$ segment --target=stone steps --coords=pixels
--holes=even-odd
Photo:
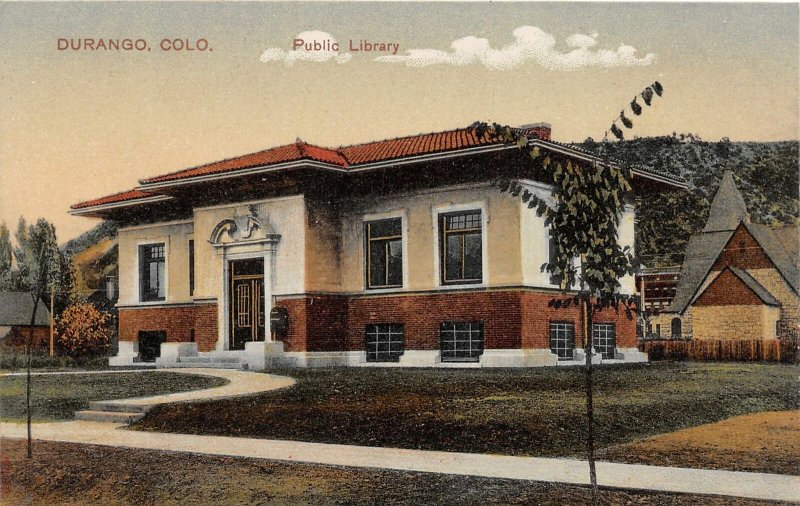
[[[216,363],[236,363],[238,364],[242,362],[241,357],[221,356],[196,356],[194,357],[178,357],[176,362],[183,363],[201,364]]]
[[[145,416],[143,412],[102,411],[87,410],[75,412],[75,419],[78,420],[114,423],[130,423],[138,420]]]
[[[150,406],[146,405],[129,404],[125,404],[113,401],[92,401],[89,405],[89,410],[94,411],[114,412],[137,413],[145,413]]]

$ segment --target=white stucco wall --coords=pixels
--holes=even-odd
[[[190,220],[121,228],[118,233],[119,255],[119,305],[179,303],[190,302],[189,285],[188,242],[193,235],[193,226]],[[138,247],[143,244],[164,243],[166,260],[165,264],[166,286],[166,297],[165,301],[143,302],[139,301]]]

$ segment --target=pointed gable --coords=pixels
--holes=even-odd
[[[780,306],[779,301],[765,288],[744,270],[734,267],[726,267],[698,296],[692,304],[694,306],[748,305],[757,305]]]
[[[702,232],[716,232],[736,229],[741,222],[749,223],[750,220],[744,200],[735,183],[731,171],[726,171],[723,176],[722,180],[713,200],[710,209],[709,217]]]
[[[777,268],[766,254],[764,248],[751,232],[752,225],[748,226],[741,222],[735,229],[722,250],[719,254],[711,269],[713,271],[719,271],[728,266],[733,266],[742,269],[760,269]]]

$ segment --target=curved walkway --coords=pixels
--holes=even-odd
[[[144,412],[158,405],[227,398],[255,394],[287,387],[294,384],[295,380],[289,377],[275,375],[224,369],[192,368],[182,368],[178,369],[157,369],[156,372],[168,372],[206,376],[226,379],[229,382],[221,386],[205,389],[181,392],[148,397],[132,398],[92,402],[96,405],[100,404],[105,407],[117,408],[121,411],[137,411]]]

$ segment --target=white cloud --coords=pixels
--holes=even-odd
[[[410,49],[403,55],[390,55],[377,57],[376,61],[390,63],[401,63],[413,67],[421,67],[440,64],[446,64],[459,66],[477,63],[492,69],[506,70],[514,68],[528,61],[532,61],[548,69],[569,71],[592,66],[606,67],[650,65],[655,59],[655,55],[650,53],[640,58],[636,56],[637,50],[631,46],[621,45],[615,49],[592,49],[598,44],[597,40],[598,34],[572,34],[565,41],[567,46],[574,49],[564,52],[557,50],[555,37],[537,27],[529,26],[521,26],[512,31],[515,41],[498,49],[492,48],[488,39],[469,36],[455,40],[451,45],[451,51],[444,51],[436,49]]]
[[[270,48],[265,50],[260,57],[260,61],[267,63],[272,62],[282,62],[289,67],[298,61],[311,62],[322,62],[333,60],[340,64],[349,62],[353,55],[346,52],[339,52],[339,42],[331,34],[317,30],[298,33],[292,41],[293,49],[289,50],[278,48]]]

